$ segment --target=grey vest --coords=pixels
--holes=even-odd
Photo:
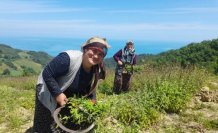
[[[70,59],[70,64],[68,73],[65,75],[60,77],[56,80],[61,88],[61,90],[62,92],[66,90],[70,85],[73,81],[82,63],[82,59],[83,53],[80,51],[68,50],[70,51],[64,51],[69,55]],[[42,73],[41,73],[38,78],[37,84],[42,84],[42,88],[39,93],[38,98],[43,105],[51,111],[51,113],[52,115],[55,110],[57,105],[57,103],[55,99],[51,94],[48,89],[44,80],[43,81]]]
[[[125,63],[130,63],[132,66],[133,62],[134,58],[135,58],[135,54],[131,55],[128,54],[130,53],[126,54],[125,49],[124,47],[122,50],[122,54],[121,61]]]

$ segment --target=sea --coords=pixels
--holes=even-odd
[[[41,37],[0,37],[0,44],[5,44],[17,49],[32,51],[42,51],[47,53],[52,56],[57,56],[60,52],[68,50],[80,50],[82,44],[89,38],[61,38]],[[136,51],[136,54],[158,54],[169,50],[178,49],[187,45],[192,42],[175,41],[145,40],[131,40],[134,42],[134,46]],[[123,48],[128,40],[124,40],[120,39],[120,40],[107,39],[108,42],[111,47],[108,51],[106,58],[110,58],[111,57],[119,50]]]

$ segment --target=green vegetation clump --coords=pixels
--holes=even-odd
[[[35,62],[41,64],[42,64],[43,68],[52,58],[52,57],[46,53],[41,51],[37,52],[33,51],[28,51],[27,54],[29,54],[31,59]]]
[[[214,119],[216,120],[205,120],[203,124],[206,128],[211,129],[218,130],[218,119]]]
[[[183,111],[191,100],[194,95],[198,92],[205,82],[209,77],[208,73],[204,69],[200,69],[196,67],[182,68],[178,66],[165,66],[157,68],[153,68],[146,65],[142,65],[137,73],[136,70],[133,76],[131,87],[129,92],[118,95],[111,95],[112,93],[108,90],[112,91],[113,83],[114,72],[108,73],[107,79],[103,81],[99,84],[99,98],[110,101],[110,108],[107,112],[110,117],[110,122],[103,123],[99,123],[97,131],[102,132],[106,129],[111,128],[104,125],[111,125],[111,124],[124,132],[130,132],[129,128],[132,129],[131,132],[137,132],[142,131],[146,129],[156,123],[161,119],[161,115],[167,113],[179,113]],[[107,118],[101,118],[104,119],[109,119]]]
[[[3,70],[2,75],[10,75],[10,70],[6,68],[6,69]]]
[[[77,130],[81,128],[83,129],[86,128],[96,121],[99,117],[103,115],[108,108],[109,107],[108,104],[100,102],[98,102],[98,104],[93,105],[92,101],[88,99],[82,98],[70,98],[67,100],[69,100],[67,104],[65,106],[60,112],[59,116],[63,124],[70,129],[75,128],[72,130]]]
[[[71,123],[78,123],[75,127],[84,122],[92,123],[94,120],[96,125],[93,130],[98,133],[103,132],[134,132],[132,133],[142,132],[159,122],[162,118],[161,116],[166,113],[174,113],[181,114],[191,100],[194,94],[198,92],[204,84],[205,81],[209,81],[210,76],[204,69],[200,69],[196,67],[184,68],[175,66],[173,67],[165,67],[153,68],[147,65],[138,66],[140,69],[134,73],[129,92],[116,95],[112,93],[114,75],[114,71],[109,71],[106,80],[100,81],[97,91],[97,104],[93,106],[90,100],[78,99],[74,99],[70,100],[69,104],[72,110],[70,115],[76,117],[73,121],[72,118],[63,116],[63,121],[71,121]],[[35,85],[37,78],[36,76],[32,76],[28,77],[1,77],[0,84],[0,95],[1,99],[0,108],[1,112],[0,115],[0,125],[6,122],[6,127],[11,131],[19,130],[25,123],[33,120],[34,101],[35,95]],[[209,128],[216,129],[216,121],[206,122],[203,123]],[[81,115],[81,111],[89,112],[82,115]],[[29,115],[22,113],[31,112]],[[96,115],[99,115],[96,117],[91,117]],[[0,131],[4,132],[1,128]],[[87,114],[92,114],[91,116]],[[90,113],[90,111],[94,113]]]
[[[25,76],[36,75],[37,74],[34,70],[33,68],[22,66],[23,70],[23,75],[21,76]]]

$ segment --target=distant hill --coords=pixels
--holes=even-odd
[[[38,74],[41,70],[52,58],[53,57],[44,52],[26,51],[18,49],[16,49],[4,44],[0,44],[0,75],[20,76],[25,75],[29,75]]]
[[[181,65],[181,67],[186,67],[191,65],[193,66],[194,65],[199,67],[203,67],[212,72],[216,74],[218,74],[218,39],[215,39],[211,40],[203,41],[199,43],[191,43],[186,46],[176,50],[170,50],[156,55],[146,54],[142,54],[138,55],[138,64],[152,64],[153,66],[168,65],[174,64]],[[110,59],[105,59],[105,63],[108,68],[114,68],[116,64],[113,60],[113,58],[108,58]]]
[[[177,50],[172,50],[158,54],[155,58],[154,61],[158,64],[178,64],[182,66],[182,67],[186,67],[192,65],[205,68],[210,71],[214,73],[218,74],[218,39],[215,39],[211,40],[203,41],[199,43],[191,43],[186,46],[181,48]]]

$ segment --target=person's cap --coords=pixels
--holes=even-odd
[[[95,37],[93,37],[89,39],[81,46],[82,51],[83,50],[87,48],[93,48],[98,50],[104,53],[105,57],[106,56],[108,48],[110,48],[110,46],[107,42],[105,38]]]

